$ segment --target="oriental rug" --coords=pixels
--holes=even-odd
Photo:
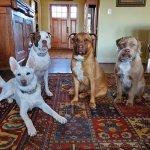
[[[149,150],[150,148],[150,89],[149,85],[150,78],[149,74],[145,74],[146,82],[146,86],[143,98],[141,101],[136,101],[133,107],[127,107],[124,102],[116,105],[113,101],[116,96],[116,84],[114,74],[107,74],[107,77],[109,89],[106,97],[102,99],[97,99],[97,105],[96,109],[89,109],[89,97],[83,99],[79,99],[79,105],[75,106],[71,106],[70,102],[72,98],[67,91],[73,86],[72,74],[49,74],[49,85],[50,89],[53,93],[53,97],[47,97],[44,90],[42,90],[42,95],[48,105],[60,114],[68,119],[67,123],[63,125],[59,123],[51,117],[39,109],[37,107],[28,113],[32,119],[34,125],[37,130],[37,135],[33,137],[28,136],[26,128],[24,123],[19,114],[19,109],[15,102],[8,104],[7,101],[2,101],[0,104],[0,150]],[[44,89],[43,84],[41,89]]]

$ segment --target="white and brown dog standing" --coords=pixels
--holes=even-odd
[[[79,102],[78,101],[79,92],[81,92],[82,97],[85,93],[85,95],[90,93],[90,106],[91,108],[95,108],[96,107],[95,98],[98,97],[103,97],[106,95],[107,91],[107,84],[105,74],[101,66],[99,65],[94,56],[94,51],[92,45],[92,36],[94,35],[90,35],[87,33],[82,32],[77,34],[75,33],[71,34],[70,36],[73,42],[73,53],[71,63],[71,69],[73,74],[74,86],[74,96],[71,102],[73,105]]]
[[[48,50],[51,46],[51,34],[47,32],[43,31],[38,32],[30,33],[29,37],[31,38],[30,46],[30,50],[29,57],[33,57],[35,61],[35,73],[40,81],[44,76],[45,90],[45,91],[48,96],[52,96],[53,95],[51,91],[49,90],[48,83],[48,69],[50,65],[50,58]]]
[[[115,41],[118,48],[118,56],[117,61],[115,67],[115,71],[117,83],[117,96],[115,100],[115,102],[117,102],[121,100],[123,94],[127,95],[128,97],[128,101],[127,99],[126,105],[131,105],[132,107],[135,96],[141,97],[144,91],[145,86],[144,71],[140,56],[141,50],[141,43],[136,38],[132,37],[123,37]]]

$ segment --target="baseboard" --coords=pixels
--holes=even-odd
[[[116,59],[114,58],[96,58],[99,63],[116,63]]]

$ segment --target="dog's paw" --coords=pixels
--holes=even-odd
[[[79,95],[79,99],[80,97],[82,99],[87,97],[88,95],[88,93],[80,93]]]
[[[133,106],[133,102],[131,102],[128,100],[127,99],[126,106],[132,107]]]
[[[33,136],[35,136],[37,132],[34,126],[33,127],[29,127],[28,130],[28,135]]]
[[[122,102],[121,98],[116,97],[114,100],[114,103],[121,103]]]
[[[72,106],[77,105],[78,105],[78,100],[73,99],[71,102],[71,104]]]
[[[90,102],[89,106],[90,106],[91,109],[95,109],[96,107],[96,106],[95,102]]]
[[[8,103],[13,103],[13,99],[12,98],[8,98]]]
[[[62,124],[63,124],[67,123],[67,119],[61,116],[59,116],[56,120]]]
[[[68,91],[69,95],[74,95],[74,88],[70,88]]]
[[[46,91],[47,96],[53,96],[53,93],[49,91]]]

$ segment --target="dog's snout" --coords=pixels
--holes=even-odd
[[[81,44],[80,43],[79,48],[83,48],[83,45]]]
[[[130,49],[125,49],[125,53],[130,53]]]
[[[125,49],[124,51],[125,55],[130,55],[130,49]]]
[[[24,86],[28,85],[27,84],[27,80],[21,80],[21,84]]]

